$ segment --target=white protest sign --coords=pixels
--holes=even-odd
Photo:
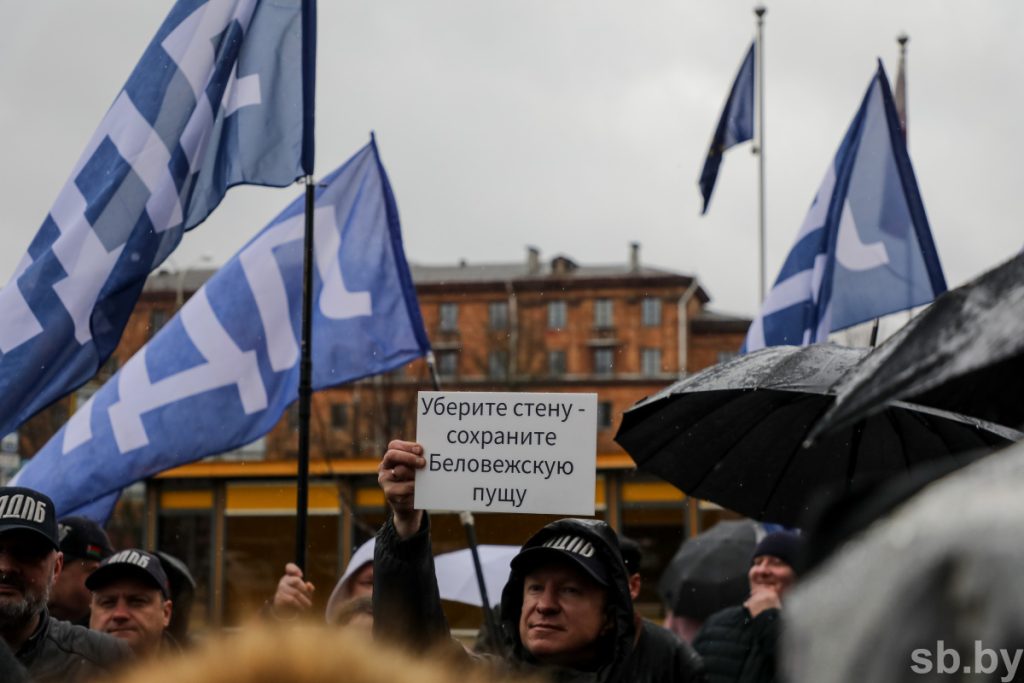
[[[415,505],[418,509],[582,515],[594,515],[596,464],[597,394],[484,392],[419,392],[417,404],[417,441],[424,447],[427,466],[416,473]]]

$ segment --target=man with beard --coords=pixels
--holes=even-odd
[[[27,672],[31,681],[84,681],[110,672],[117,663],[131,656],[130,651],[114,639],[50,617],[46,607],[50,592],[63,566],[63,556],[59,550],[59,535],[53,502],[46,496],[28,488],[0,487],[0,636]]]

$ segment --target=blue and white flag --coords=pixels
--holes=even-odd
[[[242,183],[285,186],[304,173],[304,163],[311,163],[312,129],[306,110],[312,106],[311,58],[304,52],[312,41],[312,0],[273,2],[257,0],[178,0],[98,127],[9,283],[0,292],[0,435],[7,434],[42,408],[90,379],[116,346],[146,278],[177,246],[184,231],[196,226],[214,210],[229,187]]]
[[[879,61],[878,70],[820,188],[782,270],[749,329],[743,349],[747,352],[774,345],[804,345],[828,340],[828,334],[884,315],[928,303],[947,289],[903,136],[886,75]]]
[[[704,202],[701,214],[706,214],[717,177],[723,154],[730,147],[753,138],[754,134],[754,115],[755,99],[754,94],[755,72],[755,45],[752,44],[742,63],[732,87],[710,145],[705,163],[700,176],[699,183]]]
[[[82,514],[103,520],[121,488],[167,469],[248,444],[270,430],[298,395],[304,222],[304,197],[299,197],[192,296],[181,310],[78,411],[14,479],[21,485],[44,492],[53,499],[60,515]],[[315,257],[312,330],[312,382],[317,390],[393,369],[423,355],[430,349],[403,249],[396,206],[373,141],[319,184],[315,202]]]

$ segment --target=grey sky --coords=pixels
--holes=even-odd
[[[645,263],[698,275],[718,310],[752,315],[756,309],[756,162],[747,144],[727,152],[708,216],[700,218],[697,179],[714,125],[755,26],[751,4],[729,0],[389,0],[320,0],[316,171],[323,176],[361,147],[373,128],[398,199],[408,258],[421,264],[523,260],[526,244],[539,246],[545,258],[561,252],[587,264],[625,261],[628,241],[640,241]],[[768,276],[772,281],[881,57],[894,80],[899,32],[909,33],[909,148],[946,276],[953,287],[1020,251],[1024,241],[1020,218],[1024,57],[1024,4],[1016,0],[877,0],[857,2],[766,1]],[[172,3],[154,0],[0,0],[8,29],[0,47],[0,196],[4,205],[0,278],[6,282],[87,141]],[[173,258],[178,268],[196,265],[205,253],[222,263],[300,191],[300,189],[235,188],[210,219],[188,234]]]

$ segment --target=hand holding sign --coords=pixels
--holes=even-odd
[[[418,443],[399,440],[394,440],[389,443],[388,448],[378,468],[378,481],[390,506],[394,512],[394,525],[400,537],[404,539],[410,537],[418,531],[422,521],[422,510],[414,509],[415,471],[426,466],[426,460],[422,457],[423,449]]]

